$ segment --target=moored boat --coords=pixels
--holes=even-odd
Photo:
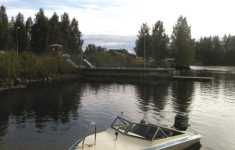
[[[173,128],[164,127],[159,125],[147,124],[145,122],[139,123],[132,122],[122,117],[118,116],[113,122],[110,128],[102,132],[96,134],[96,127],[95,129],[95,133],[80,139],[73,145],[71,147],[69,150],[139,150],[183,150],[188,148],[195,144],[200,143],[201,136],[199,134],[195,134],[183,131],[180,131]]]

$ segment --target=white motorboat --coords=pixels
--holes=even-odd
[[[96,126],[95,129],[95,133],[78,140],[69,150],[182,150],[187,149],[193,145],[200,143],[201,136],[199,134],[195,134],[177,130],[172,128],[169,128],[157,125],[141,123],[135,123],[128,120],[122,117],[118,116],[113,122],[110,128],[102,132],[96,134]]]

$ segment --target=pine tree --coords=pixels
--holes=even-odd
[[[225,57],[224,61],[225,65],[235,65],[235,58],[234,60],[235,56],[235,36],[227,35],[229,36],[224,36],[223,41],[225,53],[225,54],[224,58]]]
[[[222,42],[221,42],[219,37],[218,36],[214,36],[216,37],[213,37],[213,54],[209,57],[213,57],[214,60],[212,61],[214,61],[213,64],[218,65],[223,65],[224,48],[222,45]]]
[[[157,21],[154,26],[152,30],[152,41],[151,39],[152,43],[152,55],[155,60],[155,61],[159,61],[163,59],[167,56],[167,52],[169,39],[166,33],[165,32],[164,25],[163,27],[163,22],[161,21]]]
[[[33,26],[32,25],[32,30],[31,35],[32,33],[31,41],[32,51],[36,53],[43,53],[47,51],[48,45],[48,19],[44,14],[44,13],[43,9],[40,9],[38,13],[36,15],[35,22]]]
[[[8,31],[8,18],[6,12],[6,10],[4,6],[1,6],[0,9],[0,42],[1,40],[0,45],[0,50],[5,50],[7,47]]]
[[[148,61],[148,59],[151,55],[151,36],[149,32],[150,32],[150,30],[149,26],[145,23],[141,26],[141,28],[137,37],[135,51],[137,56],[141,57],[145,57],[145,59],[147,59]]]
[[[11,19],[9,23],[8,24],[8,29],[7,44],[7,50],[12,50],[16,49],[16,45],[14,39],[15,41],[15,36],[16,36],[14,32],[14,26],[15,22],[14,17],[11,17]]]
[[[13,34],[16,35],[14,39],[14,40],[16,44],[16,48],[17,52],[21,52],[25,50],[27,45],[27,37],[26,30],[24,22],[24,18],[23,14],[19,13],[16,17],[15,23],[14,26]]]
[[[57,43],[61,43],[62,39],[61,41],[61,36],[60,27],[59,18],[57,14],[55,12],[51,18],[50,17],[49,24],[49,34],[48,41],[49,45]]]
[[[193,46],[193,42],[191,36],[191,28],[188,24],[186,18],[182,16],[181,15],[178,19],[176,24],[173,29],[172,40],[172,49],[174,50],[176,59],[176,63],[177,67],[182,68],[187,68],[192,64],[194,56]]]
[[[65,51],[68,51],[66,52],[70,51],[69,48],[69,44],[70,28],[70,22],[69,15],[66,13],[64,13],[61,17],[61,24],[60,28],[61,32],[61,37],[62,41],[61,43],[63,46]]]
[[[198,44],[197,49],[197,55],[200,59],[200,62],[205,65],[211,65],[211,64],[213,57],[212,59],[211,55],[213,52],[213,45],[212,38],[210,37],[203,37],[205,38],[201,38]]]
[[[70,53],[75,54],[77,54],[81,52],[82,48],[83,41],[81,39],[81,32],[79,30],[78,25],[78,21],[74,18],[71,23],[70,28],[70,34],[69,47]]]

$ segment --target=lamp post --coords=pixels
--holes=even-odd
[[[16,45],[17,43],[16,48],[17,56],[19,52],[19,46],[18,35],[18,31],[21,29],[18,25],[16,28]]]
[[[146,66],[146,58],[145,60],[146,54],[146,36],[144,32],[144,69]]]

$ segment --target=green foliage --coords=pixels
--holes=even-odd
[[[180,67],[187,67],[193,63],[194,55],[193,45],[193,41],[191,37],[191,27],[189,26],[185,17],[180,16],[178,19],[176,24],[173,29],[172,38],[172,46],[171,44],[173,51],[174,49],[176,61],[176,65]]]
[[[160,61],[167,57],[168,49],[168,45],[169,39],[166,33],[165,32],[164,25],[163,27],[163,22],[161,21],[157,21],[154,26],[152,30],[152,44],[151,46],[152,56],[155,60],[156,61]]]
[[[145,23],[141,26],[141,28],[137,36],[135,51],[137,56],[141,57],[145,57],[147,60],[151,55],[151,39],[150,30],[149,26]]]
[[[61,32],[60,28],[59,17],[55,12],[52,17],[49,20],[49,24],[48,39],[48,43],[49,45],[57,43],[61,43],[62,40],[60,36],[61,36]]]
[[[12,37],[14,37],[14,41],[17,45],[17,48],[15,48],[19,51],[17,52],[24,52],[22,51],[26,50],[27,42],[27,34],[24,22],[24,17],[20,12],[16,17],[15,23],[14,24],[13,35],[16,35]]]
[[[61,17],[60,29],[62,34],[61,35],[62,43],[61,43],[64,47],[65,50],[68,50],[69,48],[69,42],[70,38],[69,40],[70,32],[70,22],[69,15],[66,13],[64,13]]]
[[[63,74],[76,72],[76,69],[74,68],[64,60],[64,58],[57,56],[58,57],[46,55],[38,56],[31,53],[25,52],[24,52],[19,55],[13,52],[8,52],[10,53],[2,54],[0,56],[0,78],[5,79],[9,78],[12,79],[20,78],[31,79],[37,79],[51,77]]]
[[[48,23],[48,19],[45,15],[43,9],[40,9],[38,13],[36,15],[35,22],[32,27],[32,32],[31,30],[32,35],[31,44],[33,52],[38,53],[43,53],[47,51],[48,45],[48,30],[49,32]]]
[[[150,58],[154,59],[155,64],[159,63],[160,62],[165,58],[168,56],[168,47],[169,39],[165,31],[162,21],[157,21],[153,27],[151,35],[149,32],[150,32],[150,29],[147,24],[144,24],[142,25],[137,38],[136,43],[135,51],[137,56],[140,57],[145,57],[145,59],[149,61],[151,60]],[[147,62],[146,62],[146,63],[150,64]]]
[[[223,44],[222,43],[223,49],[224,51],[220,53],[224,53],[223,65],[233,65],[234,67],[235,63],[235,58],[234,60],[235,56],[235,36],[230,36],[232,35],[227,36],[225,35],[222,42]]]
[[[3,49],[7,48],[7,44],[8,30],[8,16],[7,18],[6,10],[4,6],[0,6],[0,50],[5,50]]]
[[[15,30],[14,31],[14,26],[15,22],[14,17],[12,17],[10,22],[8,24],[8,34],[7,32],[8,35],[6,41],[7,39],[7,48],[5,49],[6,51],[9,50],[7,51],[12,50],[16,50],[15,36],[16,36],[14,32]]]
[[[18,57],[15,58],[21,60],[19,61],[20,65],[20,76],[26,78],[33,78],[37,76],[36,60],[37,62],[36,56],[35,56],[31,53],[24,52]]]
[[[202,65],[235,65],[235,36],[230,36],[232,35],[226,36],[226,35],[222,38],[217,37],[219,36],[209,37],[205,37],[196,42],[196,54],[197,62]]]
[[[97,67],[142,67],[144,62],[142,58],[136,58],[133,54],[129,54],[127,50],[122,50],[124,49],[118,50],[107,50],[104,48],[98,46],[97,48],[95,45],[88,45],[84,54],[87,59],[94,65]]]
[[[113,60],[111,56],[107,51],[106,49],[98,46],[97,48],[96,46],[91,44],[87,46],[84,54],[87,59],[94,65],[98,67],[105,67],[112,66]]]
[[[38,74],[47,75],[56,72],[64,73],[67,68],[70,68],[60,61],[56,63],[54,59],[50,58],[41,58],[28,53],[24,53],[25,51],[34,53],[35,54],[45,55],[48,49],[50,44],[62,44],[65,52],[78,56],[82,51],[83,40],[81,39],[82,35],[79,29],[79,22],[75,19],[70,20],[69,16],[66,12],[62,15],[60,21],[58,16],[55,12],[52,17],[48,19],[44,13],[43,9],[40,9],[36,14],[35,18],[27,18],[26,22],[24,21],[24,17],[20,12],[15,18],[13,17],[8,23],[8,18],[5,6],[0,6],[0,50],[11,51],[16,51],[18,47],[23,62],[18,63],[19,59],[15,60],[15,53],[7,53],[1,61],[0,67],[1,69],[0,76],[11,77],[15,77],[19,75],[28,76],[37,76]],[[141,27],[136,42],[135,52],[138,57],[134,57],[127,53],[120,51],[118,52],[122,54],[116,54],[101,47],[97,47],[93,45],[88,46],[85,53],[97,66],[138,66],[142,67],[144,54],[147,61],[151,62],[151,58],[158,63],[168,57],[175,57],[177,65],[180,66],[186,67],[190,65],[194,62],[194,54],[196,54],[196,63],[203,65],[235,65],[235,36],[224,36],[222,39],[217,36],[211,37],[204,37],[197,41],[193,41],[191,37],[191,29],[185,17],[180,16],[176,24],[173,29],[173,33],[171,37],[171,47],[169,47],[169,39],[165,32],[162,21],[157,21],[152,28],[152,32],[149,27],[145,22]],[[23,71],[17,71],[19,64],[23,65],[25,68],[18,69]],[[26,66],[27,63],[38,64],[38,66]],[[47,70],[51,67],[51,72],[43,73],[43,69]],[[49,68],[40,68],[45,65]],[[54,64],[62,64],[59,67]],[[8,69],[4,66],[12,67]],[[36,70],[42,70],[41,72],[37,72]],[[39,68],[34,70],[37,67]]]
[[[38,54],[44,54],[48,51],[49,45],[54,44],[62,44],[63,48],[66,53],[75,54],[79,54],[82,49],[83,41],[81,38],[82,35],[79,29],[78,24],[79,26],[78,22],[74,17],[71,22],[67,13],[64,13],[61,17],[61,22],[58,16],[55,12],[49,20],[44,13],[43,9],[40,9],[36,14],[34,22],[30,16],[25,23],[24,21],[24,17],[20,12],[15,18],[17,19],[12,18],[8,24],[8,17],[4,6],[0,6],[0,50],[14,50],[19,52],[28,51]]]
[[[15,58],[17,57],[16,53],[10,53],[12,52],[5,54],[1,54],[0,57],[0,78],[16,78],[19,74],[19,63],[18,59]]]
[[[82,50],[82,46],[83,42],[81,39],[81,33],[78,28],[78,21],[74,18],[71,23],[70,26],[69,44],[68,48],[68,52],[72,54],[80,54],[81,50]]]

